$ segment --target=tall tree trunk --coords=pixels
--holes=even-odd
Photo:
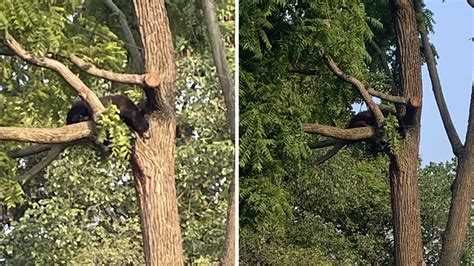
[[[420,209],[418,183],[418,158],[419,152],[420,130],[421,111],[417,113],[414,122],[414,127],[406,129],[406,135],[402,146],[400,152],[391,156],[390,173],[392,205],[395,245],[395,259],[396,265],[423,265]],[[393,0],[395,27],[397,35],[401,70],[401,95],[407,98],[422,98],[421,63],[418,38],[418,34],[415,11],[411,0]]]
[[[457,174],[452,189],[452,197],[447,226],[443,238],[443,244],[440,258],[439,265],[459,265],[468,229],[470,218],[471,204],[471,200],[474,195],[474,84],[471,93],[470,111],[465,144],[461,152],[458,157],[458,165]]]
[[[459,265],[469,225],[471,205],[471,198],[474,192],[474,91],[474,83],[472,87],[469,119],[465,145],[462,144],[457,132],[452,121],[444,98],[433,52],[431,48],[425,23],[422,19],[422,0],[416,0],[416,11],[420,19],[419,26],[425,56],[430,76],[433,91],[443,123],[445,129],[455,155],[458,159],[457,174],[452,189],[452,196],[447,225],[443,237],[443,244],[441,252],[439,265]]]
[[[144,50],[145,71],[161,77],[161,86],[154,89],[148,88],[147,99],[148,107],[152,108],[148,117],[150,125],[150,139],[138,139],[135,144],[132,159],[133,172],[137,182],[137,193],[140,209],[141,225],[146,265],[183,265],[183,258],[182,241],[177,202],[174,172],[175,134],[176,127],[175,112],[175,83],[176,75],[173,57],[173,45],[164,0],[134,0],[134,4]]]
[[[235,144],[235,113],[234,90],[234,83],[233,78],[230,72],[228,63],[226,59],[225,48],[219,28],[218,18],[217,20],[215,5],[213,0],[203,0],[201,1],[203,8],[211,44],[214,63],[216,67],[220,83],[222,88],[227,109],[231,139]],[[222,251],[220,261],[222,265],[235,265],[235,248],[236,244],[235,229],[235,211],[236,205],[235,192],[235,176],[233,173],[230,181],[228,205],[226,239]],[[233,162],[233,167],[236,165]]]

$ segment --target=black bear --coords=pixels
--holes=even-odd
[[[352,128],[370,126],[376,126],[376,120],[374,115],[372,111],[370,110],[366,110],[368,111],[363,111],[357,114],[351,119],[349,123],[348,128]],[[396,113],[384,108],[379,108],[382,113],[384,117],[388,117],[389,114],[393,114],[395,115]]]
[[[126,124],[143,137],[148,139],[149,135],[147,133],[149,126],[147,121],[144,116],[144,112],[139,109],[127,96],[121,95],[111,95],[109,96],[100,97],[100,101],[105,105],[111,103],[116,105],[120,111],[120,116],[124,123]],[[92,119],[92,112],[88,105],[80,100],[75,102],[71,108],[67,113],[66,124],[72,124],[90,120]]]

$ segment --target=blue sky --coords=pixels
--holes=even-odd
[[[463,143],[464,144],[467,125],[473,68],[474,56],[472,48],[473,42],[469,39],[474,36],[473,29],[474,22],[473,15],[474,9],[469,6],[465,0],[448,0],[444,3],[440,0],[428,0],[424,3],[434,14],[435,23],[434,28],[435,33],[430,35],[430,40],[435,46],[439,56],[437,67],[446,101],[453,121]],[[441,120],[431,88],[431,84],[426,66],[423,66],[423,84],[424,92],[422,118],[422,129],[420,153],[423,166],[431,161],[438,162],[450,160],[453,156],[452,150]]]

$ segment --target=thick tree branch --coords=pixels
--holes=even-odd
[[[156,75],[152,74],[141,74],[143,75],[135,74],[123,74],[97,68],[97,67],[90,63],[85,62],[84,60],[73,54],[69,57],[72,62],[82,70],[87,73],[93,76],[111,81],[127,84],[145,86],[149,87],[154,88],[158,87],[161,81],[160,77]]]
[[[427,31],[425,23],[420,18],[422,10],[421,4],[421,0],[417,0],[415,5],[419,20],[418,22],[422,40],[423,50],[426,59],[430,77],[432,85],[432,88],[436,101],[443,123],[445,129],[452,147],[454,155],[458,156],[462,150],[463,145],[460,139],[452,121],[442,90],[439,76],[437,71],[436,64],[429,40]]]
[[[126,17],[123,13],[115,4],[112,0],[105,0],[105,3],[110,10],[118,15],[119,22],[123,33],[126,40],[125,44],[127,48],[131,55],[132,62],[134,69],[137,73],[143,73],[144,69],[144,63],[142,53],[141,53],[130,28],[126,19]]]
[[[375,136],[375,128],[371,127],[364,127],[345,129],[314,123],[315,124],[303,124],[302,126],[305,133],[322,135],[328,137],[335,138],[341,140],[360,140],[369,138]]]
[[[92,136],[95,130],[93,121],[88,121],[51,129],[41,128],[32,128],[10,127],[0,127],[0,140],[8,140],[25,141],[39,143],[47,143],[51,144],[56,143],[64,143]]]
[[[360,94],[369,108],[373,112],[376,119],[377,126],[379,129],[383,125],[384,117],[382,113],[366,89],[364,83],[356,78],[349,75],[343,72],[337,65],[330,56],[324,54],[324,60],[332,72],[339,78],[351,84],[358,89]]]
[[[53,70],[66,80],[78,93],[81,98],[90,106],[94,113],[94,118],[96,119],[98,115],[104,110],[104,107],[97,96],[73,73],[70,69],[60,62],[56,60],[48,58],[40,58],[32,53],[25,50],[10,34],[5,31],[0,30],[0,38],[2,38],[5,45],[9,47],[14,53],[24,60],[34,65],[47,68]]]

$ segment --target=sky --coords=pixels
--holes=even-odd
[[[465,0],[430,0],[425,0],[426,7],[434,13],[434,33],[429,34],[430,40],[435,46],[439,56],[437,67],[444,95],[454,124],[463,144],[464,144],[466,135],[473,72],[474,54],[472,49],[474,44],[469,38],[474,37],[473,29],[474,25],[474,9],[469,6]],[[420,154],[423,166],[430,162],[442,162],[451,160],[454,156],[437,108],[431,88],[431,84],[426,65],[423,65],[423,94],[422,125]]]

